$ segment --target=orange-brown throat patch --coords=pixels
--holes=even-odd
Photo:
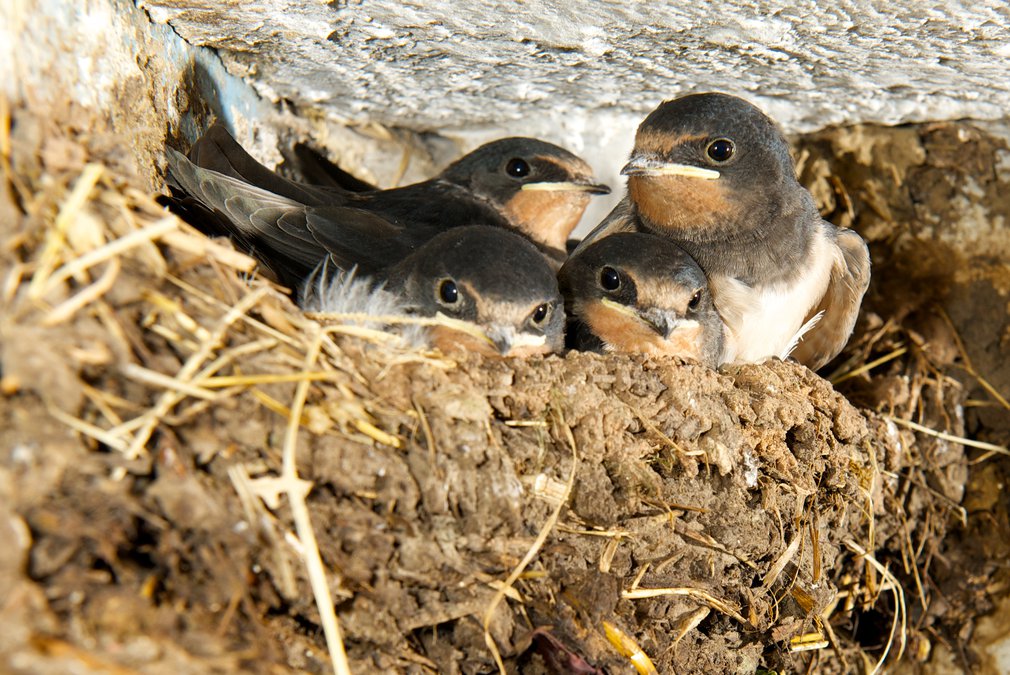
[[[708,180],[679,176],[644,176],[638,175],[627,178],[629,195],[641,216],[655,226],[672,231],[681,230],[704,230],[732,221],[739,216],[739,207],[728,197],[725,183],[720,180]]]
[[[514,226],[534,240],[549,247],[564,251],[570,234],[578,224],[591,198],[589,192],[579,191],[547,191],[531,190],[517,192],[505,205],[505,215]]]
[[[586,302],[575,308],[592,332],[603,341],[608,351],[675,356],[702,362],[701,348],[702,328],[699,324],[685,326],[674,331],[669,339],[665,339],[642,320],[637,320],[597,300]]]

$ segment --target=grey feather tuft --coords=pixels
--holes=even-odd
[[[301,291],[300,304],[306,312],[338,314],[358,314],[374,317],[378,320],[361,322],[361,326],[396,333],[411,347],[425,346],[425,327],[414,324],[386,323],[380,317],[411,317],[408,306],[394,293],[390,291],[382,284],[377,284],[370,278],[357,275],[355,267],[347,271],[329,265],[325,259],[306,280]]]

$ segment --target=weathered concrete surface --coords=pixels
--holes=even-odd
[[[350,168],[377,167],[361,173],[378,182],[390,182],[410,138],[379,138],[319,118],[302,116],[261,96],[246,79],[229,73],[215,50],[192,46],[167,25],[151,23],[147,13],[129,0],[84,0],[75,3],[64,0],[12,0],[0,2],[0,98],[42,112],[58,109],[69,122],[78,110],[82,119],[103,119],[102,132],[125,138],[124,155],[153,191],[163,187],[156,167],[162,164],[166,142],[184,145],[202,132],[211,116],[224,121],[243,145],[261,161],[273,167],[282,159],[278,147],[291,137],[312,138]],[[462,144],[442,143],[435,157],[415,156],[401,179],[409,181],[424,179],[435,170],[434,165],[451,160],[466,149]]]
[[[992,3],[950,10],[921,10],[910,0],[889,15],[851,4],[833,18],[811,5],[795,11],[768,7],[718,9],[718,28],[693,10],[649,9],[621,24],[630,11],[608,2],[579,5],[579,13],[526,2],[492,13],[453,9],[449,17],[408,5],[396,11],[371,5],[284,7],[282,14],[239,2],[202,18],[217,24],[219,55],[212,49],[191,45],[175,31],[201,43],[193,16],[149,4],[151,14],[161,20],[174,14],[173,23],[151,25],[146,12],[129,0],[0,0],[0,125],[5,124],[4,98],[15,100],[14,138],[30,136],[32,117],[60,119],[66,132],[41,145],[45,161],[64,173],[80,159],[72,154],[62,165],[60,154],[78,147],[66,138],[108,136],[123,152],[95,158],[110,162],[129,155],[152,189],[161,189],[156,170],[167,138],[193,136],[211,113],[226,120],[246,147],[269,165],[279,160],[278,147],[297,135],[323,145],[347,166],[383,184],[415,180],[486,138],[517,132],[545,136],[582,153],[621,192],[617,174],[640,116],[659,99],[694,89],[721,89],[749,95],[792,132],[831,123],[874,119],[887,122],[966,116],[993,121],[989,132],[1008,139],[1005,24],[1006,10]],[[922,190],[945,202],[943,210],[910,195],[910,214],[898,224],[916,228],[916,245],[934,238],[1001,266],[1007,250],[1006,201],[1010,153],[966,128],[950,135],[941,128],[928,151],[941,156],[924,167],[936,173],[938,189]],[[864,179],[848,187],[865,212],[893,202],[885,199],[929,154],[911,143],[885,163],[893,148],[877,139],[920,131],[852,129],[846,143],[832,146],[833,154],[865,155]],[[993,323],[982,316],[1004,317],[1010,283],[976,286],[958,292],[976,294],[953,318],[976,336]],[[977,644],[997,663],[992,672],[1007,672],[1006,605],[1001,605],[992,622],[981,624]],[[984,335],[987,354],[974,362],[992,380],[1000,373],[1006,330]],[[316,73],[328,94],[281,69],[294,63]],[[363,126],[347,129],[340,122],[376,120],[402,129]],[[859,223],[869,238],[885,242],[878,222]],[[308,60],[305,42],[328,49],[321,61]],[[302,11],[328,16],[303,31]],[[886,259],[875,258],[875,283],[886,277]],[[101,612],[115,621],[134,621],[129,612]],[[999,473],[991,483],[1000,499],[1006,482]],[[978,278],[978,265],[964,265],[958,274]],[[404,174],[399,169],[404,147],[412,149]],[[990,154],[993,160],[983,173],[977,160]],[[0,231],[21,221],[0,217]],[[438,135],[402,131],[428,127]],[[775,15],[768,21],[756,18],[765,10]],[[27,563],[12,559],[21,573]]]
[[[770,111],[789,130],[808,131],[832,124],[873,121],[887,123],[963,117],[1001,118],[1010,100],[1010,82],[1004,77],[1010,58],[1006,27],[1010,20],[1010,6],[1001,0],[974,2],[900,0],[892,3],[741,0],[722,3],[630,3],[618,0],[504,2],[500,0],[294,3],[276,1],[140,0],[156,21],[167,21],[189,42],[218,48],[231,73],[252,76],[259,91],[267,97],[325,109],[350,120],[435,129],[512,124],[525,118],[614,111],[639,117],[663,99],[690,91],[716,89],[747,95]]]

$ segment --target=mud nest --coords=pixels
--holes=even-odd
[[[990,589],[955,572],[960,544],[945,544],[949,527],[966,533],[964,419],[956,415],[970,391],[953,380],[980,383],[953,322],[921,304],[894,319],[871,297],[857,336],[832,377],[862,407],[856,408],[828,381],[796,364],[777,362],[711,370],[672,359],[582,354],[508,361],[407,350],[391,334],[309,319],[225,242],[211,242],[157,206],[139,184],[115,135],[78,133],[66,120],[41,120],[4,106],[0,127],[3,311],[0,493],[5,546],[0,556],[0,591],[5,626],[0,641],[11,671],[327,672],[344,657],[355,672],[647,672],[646,656],[658,672],[871,671],[904,658],[927,659],[931,644],[964,645],[960,627],[988,608]],[[854,199],[829,166],[807,182],[823,181],[826,209],[855,214]],[[984,463],[1006,450],[984,442],[970,457]]]

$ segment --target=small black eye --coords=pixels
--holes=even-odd
[[[506,175],[517,178],[522,178],[526,176],[530,173],[530,166],[525,160],[518,158],[512,158],[507,164],[505,168]]]
[[[539,324],[543,322],[547,317],[549,312],[549,305],[545,303],[538,306],[534,311],[532,315],[532,320],[535,324]]]
[[[621,278],[618,272],[610,266],[602,268],[600,275],[600,284],[603,289],[611,291],[617,290],[621,285]]]
[[[459,293],[457,286],[451,279],[446,279],[441,282],[438,289],[439,299],[446,304],[454,304],[458,301]]]
[[[697,309],[700,303],[702,295],[702,291],[700,290],[696,290],[690,299],[688,304],[688,308],[692,310]]]
[[[711,142],[707,148],[707,154],[715,163],[723,163],[729,160],[733,155],[735,151],[735,144],[729,139],[722,138]]]

